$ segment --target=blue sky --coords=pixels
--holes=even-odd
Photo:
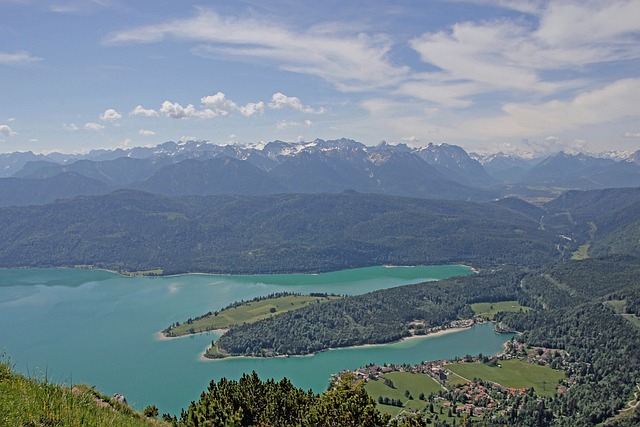
[[[348,137],[372,146],[383,140],[415,146],[445,142],[482,152],[630,151],[640,150],[640,0],[568,1],[471,0],[429,1],[320,1],[56,0],[0,0],[0,151],[83,152],[91,149],[154,145],[168,140],[201,139],[219,143],[253,143],[276,140],[291,141]]]

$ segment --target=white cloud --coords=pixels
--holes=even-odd
[[[234,101],[227,99],[225,93],[218,92],[214,95],[203,96],[200,101],[204,108],[200,109],[196,108],[192,103],[184,107],[178,103],[173,103],[169,101],[165,101],[160,108],[160,113],[168,117],[181,119],[185,119],[194,117],[199,118],[203,118],[226,117],[236,111],[247,117],[257,114],[262,114],[264,111],[264,103],[260,102],[254,103],[250,102],[243,106],[238,106]]]
[[[244,106],[240,106],[239,109],[240,113],[245,116],[248,117],[258,114],[261,115],[264,113],[265,106],[264,102],[261,101],[256,103],[248,103]]]
[[[235,18],[222,16],[212,10],[201,8],[195,17],[141,27],[110,34],[104,41],[108,44],[131,43],[156,43],[168,38],[175,38],[202,43],[193,51],[203,56],[237,58],[257,59],[263,62],[269,61],[288,71],[316,76],[332,83],[341,90],[356,91],[387,87],[405,76],[409,72],[408,67],[396,67],[387,58],[392,45],[390,38],[381,34],[370,35],[359,32],[348,33],[343,25],[343,32],[329,32],[316,28],[311,28],[304,31],[296,31],[275,23],[273,19]]]
[[[571,130],[586,125],[591,125],[609,122],[629,117],[640,117],[638,102],[640,98],[640,79],[624,79],[600,88],[585,92],[568,101],[555,100],[540,104],[511,103],[504,105],[502,115],[478,120],[468,123],[472,131],[485,135],[519,136]]]
[[[106,127],[98,123],[93,122],[89,122],[84,125],[84,129],[98,131],[104,130],[103,129]]]
[[[243,115],[247,117],[257,114],[263,114],[264,110],[264,102],[259,102],[255,103],[251,102],[243,106],[238,106],[234,101],[227,99],[225,94],[221,92],[217,92],[215,95],[202,97],[201,100],[202,105],[212,108],[216,115],[224,117],[235,111],[239,111]]]
[[[160,113],[168,117],[179,119],[183,119],[193,117],[196,113],[196,109],[192,104],[188,104],[186,107],[182,107],[179,103],[173,103],[169,101],[164,101],[160,109]]]
[[[17,134],[17,133],[12,130],[8,125],[0,125],[0,134],[7,136],[13,136]]]
[[[304,121],[304,125],[308,127],[313,127],[313,125],[314,125],[312,121],[307,119],[307,120]]]
[[[622,136],[626,138],[640,138],[640,132],[625,132]]]
[[[79,130],[79,127],[74,123],[66,124],[65,122],[63,125],[63,129],[66,130],[71,131],[75,131]]]
[[[43,58],[31,55],[29,52],[23,51],[12,53],[0,52],[0,65],[18,65],[31,63],[36,62],[43,60]]]
[[[141,105],[137,105],[129,114],[129,115],[136,116],[153,117],[158,116],[158,112],[152,109],[146,109]]]
[[[179,141],[185,142],[188,141],[197,141],[198,139],[197,137],[193,136],[182,136]]]
[[[139,130],[138,134],[144,136],[154,136],[156,133],[154,131],[141,129],[142,130]]]
[[[123,116],[114,109],[107,109],[101,114],[100,115],[100,120],[104,121],[111,122],[118,120]]]
[[[323,114],[326,110],[323,108],[316,110],[311,107],[303,105],[300,100],[296,97],[291,97],[287,96],[280,92],[272,94],[272,99],[268,106],[272,109],[278,109],[289,108],[306,113],[313,114]]]
[[[160,113],[168,117],[179,119],[186,119],[194,117],[199,118],[211,118],[220,115],[211,109],[197,110],[193,104],[188,104],[185,108],[178,103],[173,103],[169,101],[164,101],[160,109]]]
[[[545,78],[546,71],[571,69],[578,70],[589,65],[640,58],[640,45],[636,42],[640,28],[640,2],[633,0],[579,2],[575,1],[526,3],[522,1],[502,0],[497,2],[477,1],[534,14],[538,24],[531,25],[531,21],[502,19],[490,21],[457,23],[448,30],[424,34],[410,41],[410,45],[420,56],[423,61],[436,67],[440,71],[418,75],[400,85],[400,93],[451,106],[468,107],[474,95],[496,91],[520,91],[524,93],[550,95],[568,88],[590,87],[591,83],[585,78]]]
[[[202,97],[201,100],[201,104],[208,107],[212,108],[217,116],[228,116],[230,112],[238,109],[237,105],[232,101],[227,99],[225,94],[221,92],[217,92],[215,95]]]

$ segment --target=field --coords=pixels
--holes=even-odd
[[[524,388],[533,387],[535,392],[540,395],[547,396],[553,396],[555,390],[555,386],[560,379],[564,378],[564,373],[546,366],[537,365],[521,360],[514,359],[501,361],[500,362],[501,367],[491,367],[485,364],[480,363],[454,364],[446,366],[454,373],[463,379],[471,380],[474,378],[479,378],[497,383],[505,387]]]
[[[574,260],[583,260],[589,258],[588,253],[588,248],[589,250],[591,244],[587,243],[582,245],[572,254],[571,259]]]
[[[475,303],[470,305],[475,314],[483,317],[489,320],[493,320],[496,313],[501,311],[510,312],[514,312],[530,310],[530,308],[521,305],[516,301],[500,301],[502,302],[484,303]]]
[[[383,377],[393,382],[394,388],[385,385],[384,380],[371,380],[366,383],[365,388],[368,394],[377,402],[378,397],[387,397],[391,399],[401,400],[405,407],[398,407],[389,405],[379,404],[377,406],[379,410],[394,416],[403,411],[410,411],[414,409],[424,411],[425,407],[428,403],[419,399],[420,393],[424,393],[425,397],[442,389],[439,384],[426,374],[414,374],[406,372],[392,372]],[[414,398],[412,399],[405,396],[406,390]]]
[[[288,295],[281,297],[264,299],[259,301],[251,301],[238,306],[222,310],[216,314],[211,314],[195,320],[188,321],[175,327],[170,328],[170,332],[166,335],[173,337],[214,330],[222,329],[226,329],[235,324],[250,323],[276,315],[308,305],[318,303],[322,303],[339,297],[331,296]]]

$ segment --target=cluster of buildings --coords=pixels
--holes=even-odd
[[[408,372],[418,374],[427,374],[435,380],[442,386],[442,390],[436,396],[432,395],[428,400],[436,407],[440,407],[440,414],[445,413],[478,417],[494,415],[505,415],[518,406],[518,402],[527,396],[533,396],[533,390],[526,388],[510,388],[488,381],[469,381],[464,384],[454,386],[447,384],[452,373],[446,366],[457,363],[471,363],[478,362],[498,364],[500,360],[507,360],[517,358],[533,364],[548,365],[555,369],[563,369],[567,374],[567,378],[557,386],[557,392],[561,393],[567,390],[575,380],[574,372],[578,368],[570,363],[569,355],[566,351],[539,347],[529,347],[512,339],[506,344],[503,352],[494,356],[468,356],[451,360],[426,361],[416,365],[402,364],[387,364],[380,366],[372,364],[356,369],[353,373],[365,382],[371,380],[385,379],[385,374],[396,372]],[[345,372],[333,376],[334,380]]]
[[[459,414],[479,417],[486,413],[490,413],[495,411],[499,411],[504,415],[512,408],[505,406],[508,402],[513,401],[515,397],[529,394],[532,390],[525,388],[507,388],[495,383],[482,381],[472,381],[462,385],[458,386],[434,398],[434,402],[439,403],[446,409],[449,408]]]
[[[448,360],[439,360],[437,361],[429,361],[414,365],[404,364],[387,364],[380,366],[371,364],[357,369],[353,371],[356,376],[364,381],[381,379],[386,374],[393,372],[408,372],[418,374],[427,374],[443,385],[448,379],[449,372],[444,366],[452,362]],[[333,375],[331,380],[335,379],[348,371],[344,371],[339,374]]]

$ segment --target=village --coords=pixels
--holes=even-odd
[[[439,385],[439,390],[428,393],[419,392],[422,409],[415,409],[416,405],[411,403],[414,397],[406,391],[404,403],[398,399],[390,399],[382,396],[378,396],[378,403],[382,410],[386,404],[404,408],[398,413],[399,417],[404,413],[418,413],[428,417],[442,418],[471,417],[498,419],[509,419],[510,413],[519,408],[526,400],[533,399],[543,400],[543,396],[563,393],[575,382],[577,370],[581,368],[572,363],[567,351],[537,347],[529,347],[524,343],[512,339],[506,343],[503,352],[492,356],[477,355],[447,360],[424,361],[414,365],[402,364],[368,365],[332,376],[332,381],[350,371],[365,383],[372,381],[382,381],[387,387],[394,388],[391,379],[394,373],[407,373],[428,376]],[[545,368],[547,372],[556,373],[556,381],[545,381],[543,376],[536,379],[542,381],[541,385],[526,387],[509,387],[487,379],[477,377],[467,378],[455,372],[460,365],[467,365],[491,367],[507,372],[501,367],[516,363],[519,367],[526,366]]]

